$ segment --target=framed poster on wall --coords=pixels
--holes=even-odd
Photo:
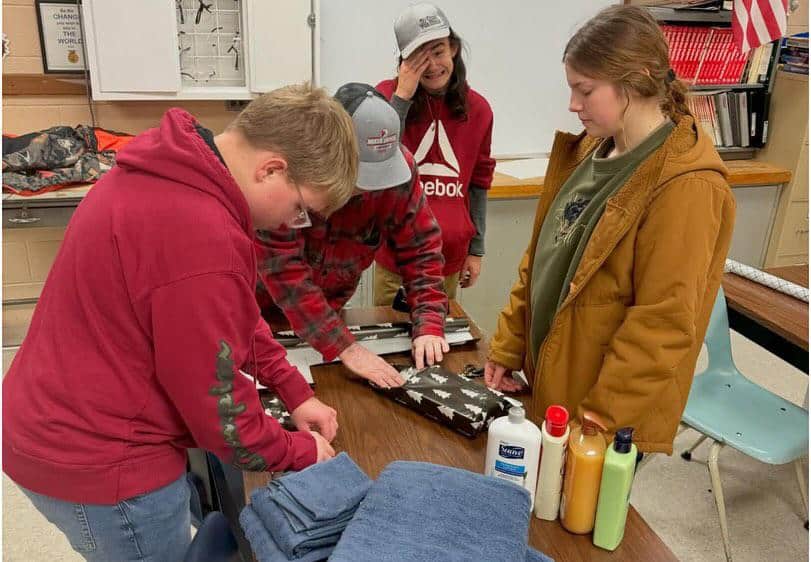
[[[44,73],[83,73],[85,68],[79,1],[36,0],[37,21],[41,45]]]

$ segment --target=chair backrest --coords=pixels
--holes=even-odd
[[[232,533],[227,519],[220,511],[212,511],[205,517],[184,557],[184,562],[235,562],[239,560],[238,548],[237,543]]]
[[[719,374],[735,374],[737,370],[734,364],[732,353],[726,301],[723,287],[719,287],[704,340],[708,354],[708,366],[707,371]]]

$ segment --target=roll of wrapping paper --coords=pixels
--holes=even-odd
[[[405,336],[410,336],[411,328],[411,322],[400,322],[398,323],[382,323],[358,326],[347,326],[350,332],[357,341],[362,341],[372,339],[384,339]],[[273,333],[274,339],[287,348],[309,345],[300,338],[291,330]],[[468,319],[464,317],[457,318],[447,317],[445,323],[445,334],[470,330],[470,324]]]
[[[809,302],[809,290],[806,288],[753,267],[741,263],[730,259],[726,259],[724,272],[732,273],[793,297],[805,302]]]

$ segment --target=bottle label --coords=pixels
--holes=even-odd
[[[499,448],[498,458],[495,463],[494,472],[494,476],[523,486],[527,477],[527,471],[525,466],[521,463],[514,462],[523,460],[525,456],[525,449],[522,447],[500,443]]]
[[[499,447],[499,456],[509,459],[524,459],[525,450],[523,447],[500,444]]]

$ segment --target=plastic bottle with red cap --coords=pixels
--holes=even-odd
[[[540,468],[536,492],[534,514],[539,518],[551,521],[557,519],[559,510],[567,445],[569,434],[569,414],[563,406],[553,405],[548,407],[541,430],[542,434],[542,443]]]

